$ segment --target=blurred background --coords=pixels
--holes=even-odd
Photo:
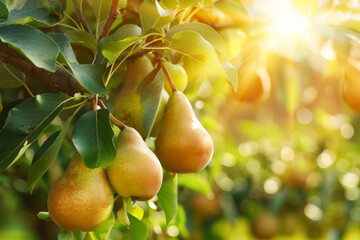
[[[230,62],[238,69],[239,86],[237,91],[233,91],[229,84],[218,80],[200,66],[190,62],[181,62],[188,75],[188,85],[185,91],[191,102],[197,115],[214,140],[215,150],[210,166],[198,174],[178,175],[178,186],[179,211],[174,224],[166,226],[163,212],[154,212],[151,231],[152,239],[240,239],[244,240],[261,239],[304,239],[355,240],[360,239],[360,191],[359,187],[360,169],[360,114],[360,64],[360,6],[358,0],[255,0],[229,1],[212,1],[194,12],[193,21],[207,23],[217,30],[227,44]],[[65,169],[73,149],[70,140],[65,142],[58,159],[31,196],[28,192],[26,183],[27,171],[35,150],[29,149],[19,162],[0,175],[0,239],[56,239],[59,230],[54,223],[40,220],[36,217],[39,211],[46,211],[46,199],[49,188]],[[110,239],[128,239],[129,234],[125,227],[117,221]],[[154,198],[148,206],[156,211],[159,203]],[[153,146],[153,139],[148,141],[149,146]]]

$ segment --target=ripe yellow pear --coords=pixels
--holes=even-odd
[[[184,91],[187,85],[188,79],[187,74],[184,68],[179,64],[174,64],[170,62],[165,62],[164,64],[169,72],[170,75],[177,89],[182,92]],[[169,82],[165,74],[164,73],[165,78],[164,79],[164,86],[166,90],[170,95],[172,91]]]
[[[141,95],[137,91],[138,87],[144,78],[153,70],[153,66],[151,60],[145,55],[141,57],[136,59],[129,64],[127,71],[125,75],[123,84],[117,96],[114,106],[113,112],[114,116],[128,126],[135,128],[140,133],[142,137],[145,137],[145,130],[142,124],[142,118],[144,110],[141,101]]]
[[[113,191],[107,179],[104,169],[100,168],[90,169],[86,167],[81,157],[78,153],[75,153],[64,175],[56,181],[50,190],[47,202],[50,215],[55,223],[65,231],[72,231],[76,230],[89,231],[93,231],[100,227],[109,216],[112,210],[114,199]]]
[[[203,169],[210,162],[213,152],[213,142],[210,136],[198,120],[187,97],[182,92],[176,91],[170,96],[161,128],[156,141],[156,147],[155,151],[162,165],[166,170],[177,173],[184,173],[197,172]]]
[[[116,192],[123,197],[144,201],[149,200],[155,196],[160,189],[162,182],[162,168],[160,163],[156,156],[147,146],[138,132],[134,129],[130,127],[127,127],[120,132],[117,145],[117,154],[114,162],[107,167],[106,171],[109,181]]]

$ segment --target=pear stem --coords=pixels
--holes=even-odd
[[[98,99],[96,94],[93,98],[89,99],[90,101],[90,110],[92,111],[96,111],[97,109],[97,103]]]
[[[160,65],[162,69],[167,77],[169,83],[172,90],[172,92],[178,91],[177,90],[176,86],[174,82],[175,81],[173,81],[171,76],[162,59],[157,55],[156,56],[156,60]]]
[[[72,0],[74,7],[79,18],[81,23],[85,30],[87,32],[91,34],[92,34],[91,30],[90,29],[82,12],[81,11],[80,7],[77,2],[77,0]]]
[[[109,117],[112,123],[113,122],[121,131],[125,129],[127,126],[119,120],[114,116],[113,117],[112,113],[109,113]],[[103,101],[99,99],[98,104],[101,108],[106,109],[106,107],[103,102]]]

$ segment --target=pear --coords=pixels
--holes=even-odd
[[[128,126],[135,128],[144,138],[145,136],[145,130],[142,124],[142,118],[144,109],[141,103],[141,95],[137,91],[138,88],[143,79],[153,70],[153,66],[151,60],[145,55],[141,57],[136,59],[128,65],[127,71],[124,77],[124,81],[122,86],[117,96],[116,100],[114,104],[113,115],[118,119]]]
[[[156,147],[155,152],[164,168],[169,171],[176,173],[184,173],[197,172],[203,169],[209,162],[213,153],[213,142],[210,136],[198,120],[187,97],[182,92],[176,91],[170,96],[161,128],[156,141]]]
[[[187,74],[184,68],[179,64],[174,64],[170,62],[165,62],[164,64],[168,71],[177,89],[178,90],[182,92],[184,91],[187,85],[188,79]],[[172,90],[170,86],[169,82],[165,74],[163,75],[165,76],[164,83],[164,87],[169,94],[171,94]]]
[[[109,216],[112,210],[114,199],[113,191],[107,179],[104,169],[100,168],[90,169],[86,167],[81,157],[78,153],[75,153],[64,175],[57,180],[50,189],[47,202],[50,215],[55,223],[65,231],[72,231],[76,230],[89,231],[93,231],[100,227]]]
[[[106,172],[111,185],[116,192],[121,196],[127,198],[131,198],[134,200],[146,201],[154,197],[160,189],[162,182],[162,168],[160,163],[156,156],[147,146],[138,132],[133,128],[127,127],[119,133],[117,147],[117,154],[115,160],[107,167]]]
[[[345,76],[341,83],[342,83],[342,96],[343,100],[349,107],[358,112],[360,112],[360,85],[358,76],[360,75],[360,71],[358,67],[352,64],[348,64],[345,68]]]

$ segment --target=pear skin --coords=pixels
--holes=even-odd
[[[72,231],[76,230],[89,231],[93,231],[100,227],[109,216],[112,210],[114,199],[113,191],[107,179],[104,169],[100,168],[90,169],[86,167],[81,157],[78,153],[75,153],[64,175],[56,181],[50,190],[47,202],[50,215],[55,223],[65,231]]]
[[[121,196],[127,198],[144,201],[149,200],[155,196],[160,189],[162,182],[162,167],[157,157],[147,146],[138,132],[134,129],[130,127],[127,127],[120,132],[117,145],[117,154],[114,162],[107,167],[106,172],[111,185],[116,192]]]
[[[170,97],[167,105],[163,123],[157,138],[155,152],[164,168],[169,171],[176,173],[184,173],[197,172],[205,168],[211,159],[213,152],[213,142],[210,136],[198,120],[187,97],[181,92],[175,91]]]
[[[142,118],[144,110],[141,101],[141,95],[137,91],[138,88],[143,79],[153,70],[153,66],[151,60],[145,55],[139,58],[138,58],[129,64],[127,71],[125,75],[123,84],[117,96],[114,106],[113,112],[114,116],[128,126],[135,128],[145,138],[145,130],[142,124]]]

